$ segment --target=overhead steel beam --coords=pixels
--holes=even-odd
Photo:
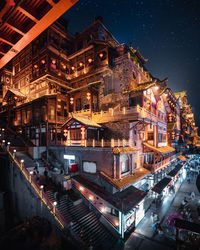
[[[38,22],[38,19],[37,19],[24,9],[22,7],[18,6],[17,9],[18,10],[23,14],[29,18],[36,23]]]
[[[12,25],[11,24],[5,23],[4,25],[8,27],[18,33],[23,36],[25,33],[24,33]]]
[[[54,6],[56,4],[51,0],[45,0],[52,6]]]
[[[42,18],[39,20],[37,22],[20,40],[0,59],[0,69],[4,66],[15,56],[24,48],[34,39],[39,35],[54,22],[70,8],[77,2],[80,0],[60,0],[59,2],[55,4],[49,12]]]
[[[10,45],[10,46],[14,46],[14,44],[0,37],[0,41],[1,41]]]

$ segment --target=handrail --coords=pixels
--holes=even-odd
[[[3,150],[7,151],[10,156],[15,163],[23,174],[29,183],[41,200],[46,206],[54,217],[56,221],[60,224],[61,228],[64,229],[65,227],[69,227],[70,224],[69,223],[58,210],[53,204],[51,200],[49,199],[47,195],[41,188],[36,181],[35,178],[32,177],[28,169],[21,163],[20,162],[19,158],[18,158],[13,151],[13,155],[7,146],[4,148],[5,145],[3,143],[1,139],[0,140],[0,146],[1,146]],[[84,246],[85,244],[82,239],[81,239],[77,233],[71,230],[71,232],[79,242],[81,242]]]
[[[111,224],[112,227],[119,233],[116,227],[117,226],[113,224],[110,219],[106,216],[104,215],[106,214],[101,213],[100,209],[98,209],[98,208],[94,206],[94,203],[93,205],[91,201],[90,203],[92,206],[93,207],[101,214],[101,216],[105,217],[105,218],[109,224]],[[82,193],[79,192],[79,194],[83,197],[88,201],[87,197]],[[78,189],[77,189],[75,184],[73,182],[72,185],[78,192]],[[79,182],[74,181],[77,183]]]

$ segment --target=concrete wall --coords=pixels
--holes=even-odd
[[[28,147],[28,151],[32,158],[35,159],[40,159],[41,158],[41,154],[46,151],[46,147]]]
[[[113,163],[114,161],[112,148],[98,148],[70,147],[48,147],[54,154],[59,162],[62,162],[65,167],[67,167],[66,165],[66,161],[68,161],[64,159],[64,154],[71,155],[75,155],[75,162],[79,164],[79,169],[82,173],[82,169],[83,161],[88,161],[95,162],[97,166],[97,172],[100,171],[104,171],[107,175],[112,176],[113,174]]]
[[[37,215],[41,217],[49,220],[50,222],[55,223],[54,217],[50,215],[49,211],[44,204],[40,202],[40,200],[23,175],[16,165],[9,159],[1,160],[1,173],[0,177],[1,185],[4,187],[6,199],[7,199],[10,207],[5,209],[8,210],[9,208],[9,213],[8,215],[12,221],[13,225],[22,221],[27,221],[25,220],[30,219],[34,216]]]

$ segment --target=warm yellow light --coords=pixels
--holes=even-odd
[[[78,189],[81,191],[83,191],[83,188],[81,187]]]
[[[93,60],[91,59],[93,58],[89,58],[88,61],[90,63],[92,63]]]
[[[115,224],[118,228],[119,224],[117,221]]]
[[[41,61],[42,64],[45,64],[45,60],[43,58]]]
[[[91,196],[89,196],[89,200],[93,200],[93,197]]]
[[[36,65],[35,63],[34,68],[36,68],[37,70],[38,66],[37,63]]]
[[[76,68],[73,66],[70,68],[73,70]]]
[[[52,61],[52,64],[56,64],[56,60],[54,58]]]
[[[79,66],[82,67],[83,65],[82,61],[81,63],[80,61]]]
[[[100,53],[99,56],[101,59],[103,57],[103,53]]]

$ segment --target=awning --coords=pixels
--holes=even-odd
[[[179,165],[176,165],[174,169],[167,174],[168,175],[172,177],[176,176],[176,174],[180,171],[183,166],[181,164],[177,164]]]
[[[134,153],[138,151],[136,148],[132,147],[114,147],[113,149],[113,153],[116,154],[127,154]]]
[[[147,194],[147,193],[141,190],[140,190],[133,186],[131,186],[120,192],[116,192],[115,194],[111,194],[110,192],[106,191],[103,187],[98,185],[94,182],[91,181],[80,175],[77,175],[72,177],[72,181],[74,181],[78,183],[89,191],[93,193],[94,195],[98,196],[105,201],[109,203],[121,211],[125,214],[126,214],[136,206],[144,199]]]
[[[168,146],[158,147],[156,147],[148,143],[144,142],[143,141],[143,145],[154,151],[158,153],[162,153],[160,154],[164,153],[168,153],[176,150],[172,147]]]
[[[164,178],[155,185],[152,189],[152,191],[157,192],[155,193],[161,194],[165,187],[171,182],[171,178],[164,177]]]
[[[109,183],[117,189],[119,190],[131,184],[132,184],[141,179],[150,173],[150,171],[144,168],[140,168],[140,169],[135,170],[133,174],[130,174],[120,179],[116,179],[112,178],[106,174],[102,171],[100,173],[101,176]]]
[[[199,233],[200,235],[200,224],[199,224],[192,222],[176,218],[175,219],[175,227],[187,230],[192,232]]]
[[[122,207],[121,208],[120,210],[125,214],[127,214],[143,200],[147,194],[147,193],[133,186],[131,186],[120,192],[113,194],[115,201],[118,201],[118,207]]]
[[[179,159],[183,161],[187,161],[187,160],[183,155],[179,155],[181,156],[178,156],[178,160]]]

